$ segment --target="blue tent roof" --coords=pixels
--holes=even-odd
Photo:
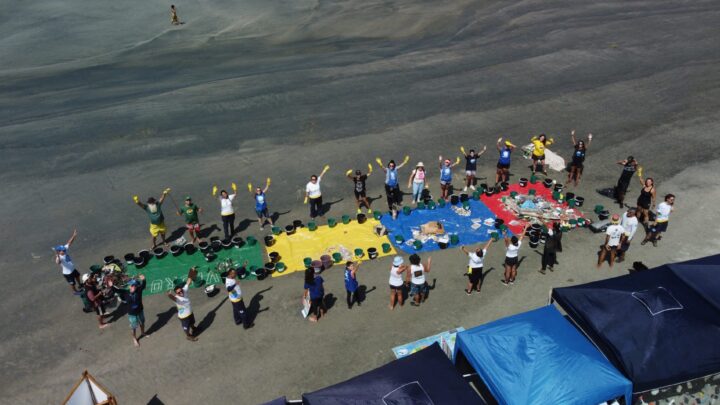
[[[505,318],[458,333],[456,341],[456,359],[460,351],[475,369],[497,401],[502,404],[596,404],[625,395],[626,403],[630,403],[632,388],[631,383],[611,365],[595,347],[552,306],[546,306],[534,310]]]
[[[665,265],[646,271],[577,286],[553,289],[552,296],[569,316],[632,382],[636,392],[641,392],[720,372],[720,352],[717,348],[720,341],[720,254],[687,262]]]
[[[486,404],[459,374],[436,342],[434,344],[409,356],[399,359],[371,371],[335,385],[303,395],[303,403],[309,405],[343,405],[376,404],[380,405],[395,404],[413,404],[420,405],[443,404]]]

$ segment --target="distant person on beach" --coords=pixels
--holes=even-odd
[[[237,277],[237,273],[235,269],[232,269],[228,271],[225,282],[225,286],[228,293],[229,299],[232,305],[232,309],[235,325],[241,325],[242,323],[244,329],[248,329],[252,327],[249,321],[249,318],[246,307],[243,300],[242,293]]]
[[[421,202],[423,192],[425,188],[425,184],[426,173],[425,168],[423,162],[418,162],[415,169],[413,169],[408,180],[408,188],[411,188],[412,194],[413,202],[417,203]]]
[[[346,173],[346,177],[352,181],[354,185],[354,193],[357,206],[357,213],[362,213],[361,208],[363,204],[369,214],[371,211],[370,201],[368,200],[367,195],[366,181],[368,177],[372,174],[372,165],[368,163],[368,168],[369,170],[367,174],[363,174],[360,170],[356,170],[354,176],[352,174],[352,170],[348,170]]]
[[[620,224],[623,227],[624,233],[621,243],[620,248],[617,253],[616,262],[620,263],[620,262],[624,261],[626,252],[628,251],[635,234],[638,228],[639,222],[636,216],[636,209],[631,207],[622,216]]]
[[[650,212],[655,209],[656,191],[654,184],[654,180],[651,178],[643,178],[643,168],[638,166],[637,174],[642,187],[639,196],[637,200],[638,220],[647,228],[650,218]]]
[[[410,286],[410,291],[409,296],[414,298],[410,305],[418,306],[427,299],[427,296],[429,289],[426,279],[426,274],[430,272],[431,268],[432,259],[430,256],[424,266],[421,262],[420,255],[414,254],[408,258],[411,264],[405,280]]]
[[[152,238],[152,248],[157,247],[157,236],[160,236],[164,245],[167,245],[166,236],[167,229],[164,222],[164,216],[162,210],[162,205],[166,197],[169,194],[170,190],[169,188],[163,191],[159,200],[157,200],[153,197],[148,198],[146,204],[141,203],[138,196],[133,196],[133,201],[148,214],[150,222],[149,231]]]
[[[540,134],[539,136],[535,136],[531,138],[531,142],[533,145],[532,157],[533,163],[532,170],[532,174],[536,173],[538,164],[542,167],[542,171],[544,175],[547,175],[545,160],[545,150],[547,146],[551,145],[554,141],[551,137],[549,140],[545,134]]]
[[[265,223],[269,223],[270,226],[273,226],[273,222],[269,214],[267,202],[266,198],[266,194],[268,190],[272,180],[268,177],[266,180],[266,184],[264,188],[256,187],[254,191],[251,183],[248,183],[248,191],[253,194],[253,197],[255,201],[255,210],[258,220],[260,230],[263,230]]]
[[[441,198],[448,200],[450,195],[450,191],[452,187],[452,168],[456,166],[460,161],[458,157],[453,164],[449,159],[445,159],[441,156],[439,156],[440,174],[440,178]]]
[[[409,156],[405,156],[404,160],[401,164],[396,166],[395,160],[390,160],[385,168],[380,158],[376,158],[376,161],[385,174],[385,188],[388,206],[388,207],[392,214],[393,218],[396,218],[398,209],[402,204],[402,193],[400,190],[399,185],[398,170],[404,166],[409,159]]]
[[[185,286],[177,286],[174,290],[174,294],[171,290],[167,294],[170,300],[172,300],[176,305],[178,312],[178,317],[187,340],[192,341],[196,341],[199,339],[195,336],[196,332],[195,319],[188,294],[189,287],[192,282],[192,278],[188,277],[184,285]]]
[[[146,336],[145,327],[145,322],[144,309],[142,301],[142,295],[146,285],[145,275],[140,274],[137,279],[131,279],[128,283],[128,292],[125,297],[128,307],[128,316],[133,342],[136,347],[139,346],[139,338]],[[139,326],[141,333],[139,337],[135,334]]]
[[[464,148],[462,145],[460,149],[466,161],[465,170],[465,186],[462,191],[467,191],[469,187],[473,190],[475,190],[476,175],[477,171],[477,161],[479,157],[486,151],[486,146],[483,146],[483,149],[478,153],[475,152],[475,149],[470,149],[468,154],[466,153]]]
[[[322,201],[321,185],[322,178],[329,169],[330,168],[327,164],[323,169],[319,176],[313,174],[310,178],[310,181],[306,184],[304,204],[309,204],[310,212],[310,218],[314,220],[317,216],[323,217],[322,206],[323,202]]]
[[[73,243],[77,236],[77,230],[75,229],[71,236],[65,244],[56,246],[52,249],[55,253],[55,263],[61,266],[63,276],[74,293],[80,293],[82,286],[80,275],[68,253],[69,248]]]
[[[633,176],[634,176],[638,167],[638,163],[633,156],[627,156],[629,157],[616,163],[623,166],[623,170],[615,188],[615,196],[620,208],[624,208],[624,198]]]
[[[504,265],[504,278],[501,282],[506,286],[514,284],[517,275],[517,271],[519,264],[519,251],[526,232],[530,225],[528,222],[520,235],[520,238],[514,235],[511,237],[508,236],[505,230],[503,230],[504,241],[506,248],[506,253]]]
[[[324,280],[320,274],[321,268],[316,268],[314,269],[308,269],[305,274],[304,295],[304,299],[309,299],[310,302],[309,317],[308,317],[311,322],[317,322],[326,312],[326,308],[324,302],[325,291],[324,290]]]
[[[500,154],[497,166],[495,182],[496,185],[502,182],[509,182],[509,171],[511,163],[511,154],[515,147],[516,146],[507,140],[501,144],[503,138],[499,137],[496,144],[499,154]]]
[[[572,142],[575,150],[574,150],[569,168],[567,183],[569,186],[574,180],[574,185],[577,187],[583,172],[587,148],[589,147],[592,140],[592,134],[588,133],[588,140],[587,144],[582,140],[577,141],[575,137],[575,130],[571,130],[571,136]]]
[[[607,227],[605,241],[601,249],[598,260],[597,267],[600,268],[608,253],[610,254],[609,259],[609,265],[612,269],[616,258],[617,253],[620,247],[621,240],[625,232],[623,228],[620,224],[620,216],[617,214],[613,214],[611,218],[611,225]]]
[[[226,190],[221,190],[219,199],[221,207],[221,216],[224,235],[225,239],[231,239],[235,232],[235,215],[233,203],[237,193],[237,186],[234,182],[230,184],[234,194],[228,194]],[[218,188],[214,184],[212,191],[213,198],[217,195]]]
[[[179,25],[181,24],[179,20],[179,18],[177,14],[177,11],[174,5],[171,5],[170,9],[171,23],[173,25]]]
[[[404,283],[402,273],[408,270],[408,266],[403,264],[405,260],[400,256],[395,256],[390,271],[389,283],[390,291],[390,302],[389,307],[392,311],[395,308],[396,302],[401,306],[403,306],[403,289]]]
[[[541,269],[538,271],[542,274],[545,274],[546,270],[554,271],[554,266],[557,262],[557,253],[562,251],[562,234],[559,222],[555,222],[551,223],[544,223],[548,230],[545,239],[545,243],[543,249],[543,254],[541,260]]]
[[[199,238],[200,227],[199,220],[199,215],[203,210],[193,203],[190,196],[186,196],[184,204],[182,208],[178,209],[177,214],[179,216],[183,216],[186,226],[193,243],[198,242]]]
[[[357,271],[359,267],[359,263],[350,261],[349,260],[346,264],[344,272],[344,281],[346,292],[346,298],[348,309],[351,309],[354,303],[361,307],[361,302],[359,298],[359,284],[357,280]]]
[[[104,321],[105,313],[105,309],[103,301],[104,297],[103,293],[98,286],[97,281],[94,274],[89,274],[87,273],[82,276],[83,285],[86,295],[97,315],[98,324],[101,330],[110,325]]]
[[[474,252],[466,250],[465,245],[461,247],[462,252],[468,256],[468,272],[467,274],[469,279],[467,289],[465,289],[465,293],[469,296],[474,291],[480,294],[483,280],[483,262],[488,249],[494,240],[490,238],[484,247],[477,247]]]
[[[662,239],[662,233],[666,232],[671,214],[674,209],[675,196],[672,194],[667,194],[662,202],[657,206],[655,223],[650,229],[650,231],[640,245],[644,245],[648,242],[651,242],[656,248],[658,240]]]

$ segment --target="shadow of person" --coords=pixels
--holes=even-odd
[[[340,198],[340,199],[330,202],[326,202],[322,204],[320,212],[320,215],[323,216],[329,213],[331,206],[340,202],[344,200],[344,198]]]
[[[107,321],[111,323],[115,322],[128,313],[127,304],[119,304],[110,315],[110,319]]]
[[[200,335],[211,326],[214,321],[216,314],[217,310],[228,300],[228,296],[225,296],[221,302],[217,306],[207,313],[203,319],[198,323],[196,328],[195,337]]]
[[[376,197],[367,196],[367,198],[370,204],[372,205],[374,201],[375,201],[379,200],[383,198],[383,195],[381,194]]]
[[[199,239],[205,239],[212,236],[211,235],[216,231],[220,232],[219,231],[221,230],[218,226],[217,224],[212,224],[211,226],[207,227],[201,226],[201,230],[198,234]]]
[[[323,301],[325,308],[328,311],[334,306],[337,300],[337,298],[331,293],[325,295]]]
[[[517,265],[517,269],[519,269],[523,262],[526,258],[526,256],[522,256],[519,260]]]
[[[491,272],[495,269],[494,267],[490,267],[488,270],[483,273],[482,277],[483,279]]]
[[[259,313],[269,310],[269,306],[263,309],[260,308],[260,303],[264,297],[262,294],[274,288],[271,286],[254,294],[249,303],[246,309],[247,324],[253,324],[255,321]]]
[[[358,294],[357,298],[359,303],[363,303],[366,299],[367,294],[371,293],[377,289],[375,285],[373,287],[369,289],[364,285],[360,285],[358,288]]]
[[[165,240],[169,243],[178,239],[184,235],[187,229],[185,226],[175,229]]]
[[[251,224],[256,223],[257,223],[257,219],[253,219],[245,218],[236,225],[234,235],[236,235],[248,229]]]
[[[272,213],[270,217],[274,225],[275,224],[276,224],[280,217],[284,215],[288,214],[293,211],[292,210],[288,210],[284,212],[280,212],[276,211]]]
[[[174,305],[167,310],[163,312],[156,314],[156,318],[155,322],[146,329],[146,334],[150,334],[156,332],[168,323],[168,322],[173,316],[176,310]]]

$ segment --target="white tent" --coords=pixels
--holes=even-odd
[[[92,377],[86,369],[82,375],[81,379],[77,382],[68,396],[63,403],[63,405],[117,405],[117,402],[114,396],[103,386]]]

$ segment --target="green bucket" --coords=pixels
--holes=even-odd
[[[303,260],[303,262],[306,268],[312,267],[311,266],[312,262],[312,258],[308,257],[305,257]]]
[[[248,236],[246,239],[246,242],[248,246],[255,246],[257,242],[256,238],[252,236]]]
[[[327,222],[329,227],[331,228],[335,227],[337,223],[335,218],[328,218],[328,222]]]
[[[436,209],[436,203],[434,201],[430,200],[429,202],[428,200],[427,207],[428,209],[432,210]]]
[[[504,224],[500,224],[502,225],[499,225],[498,229],[500,232],[504,232],[507,231],[507,226]]]
[[[416,240],[413,242],[413,246],[415,250],[420,250],[422,247],[422,242],[418,240]]]
[[[498,232],[492,232],[490,235],[493,240],[493,241],[497,242],[500,238],[500,236]]]
[[[286,267],[284,263],[282,262],[277,262],[275,266],[275,270],[279,273],[283,273],[285,271]]]
[[[378,210],[374,210],[373,213],[374,219],[379,220],[381,219],[382,213]]]
[[[445,199],[441,198],[440,197],[437,201],[438,206],[442,208],[443,207],[445,207],[446,203]]]
[[[308,227],[308,230],[311,231],[315,231],[317,229],[317,225],[316,222],[312,221],[311,221],[307,223]]]
[[[354,249],[354,253],[356,258],[361,258],[364,254],[364,253],[363,249],[359,248],[355,248],[357,249]]]
[[[571,219],[570,218],[569,223],[571,226],[572,227],[576,227],[578,225],[578,221],[575,219]]]
[[[530,179],[530,183],[532,184],[536,184],[537,182],[537,177],[535,175],[531,175]]]
[[[450,243],[454,245],[459,243],[459,236],[456,234],[451,234],[450,237]]]
[[[463,209],[469,209],[470,205],[468,201],[464,201],[462,204]]]
[[[418,202],[417,205],[417,209],[424,209],[426,208],[424,203],[422,202]]]
[[[342,223],[345,224],[349,224],[351,217],[348,215],[343,215],[342,218]]]
[[[558,191],[554,191],[552,194],[552,198],[556,201],[558,201],[560,198],[560,193]]]
[[[411,208],[407,206],[405,206],[404,208],[403,206],[403,211],[404,215],[410,215],[411,211]]]
[[[478,191],[474,191],[476,192],[473,192],[472,196],[473,200],[478,201],[480,198],[480,192]]]
[[[278,235],[283,232],[281,228],[277,226],[273,226],[271,229],[273,235]]]
[[[575,199],[569,199],[568,201],[567,199],[568,207],[570,208],[574,208],[576,204],[575,201]]]
[[[596,205],[594,209],[594,211],[597,215],[598,214],[603,211],[604,211],[604,206],[602,205]]]
[[[518,194],[519,193],[515,191],[511,191],[510,196],[511,198],[515,198]]]
[[[336,252],[332,254],[333,260],[335,263],[339,263],[342,259],[343,258],[341,253],[337,252]]]
[[[395,235],[395,240],[397,244],[402,244],[404,241],[404,237],[401,235]]]
[[[528,194],[532,196],[534,196],[536,194],[536,190],[531,188],[531,189],[528,190]]]
[[[382,249],[383,253],[389,253],[391,249],[391,245],[388,243],[383,243],[382,245]]]

